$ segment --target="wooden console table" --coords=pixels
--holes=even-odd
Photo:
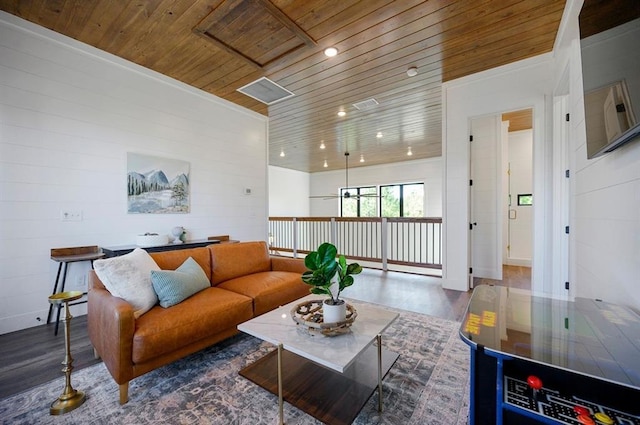
[[[219,240],[221,244],[222,243],[239,243],[239,241],[237,240],[231,240],[229,235],[220,235],[216,236],[210,236],[206,239],[211,240]]]
[[[208,245],[220,243],[220,240],[214,240],[204,239],[202,240],[192,240],[179,244],[170,243],[162,245],[146,247],[140,247],[134,244],[108,247],[102,247],[105,257],[109,258],[123,255],[132,252],[134,249],[139,248],[143,249],[148,252],[159,252],[186,249],[208,246]]]

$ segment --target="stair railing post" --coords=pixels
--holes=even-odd
[[[331,243],[337,246],[337,227],[335,217],[331,217],[330,220],[330,229],[331,239]]]
[[[387,242],[388,238],[388,233],[387,218],[383,217],[381,221],[381,256],[382,268],[385,273],[388,269],[387,258],[388,260],[388,246]]]
[[[293,217],[292,223],[293,229],[292,228],[293,241],[293,245],[292,249],[293,253],[293,258],[298,258],[297,252],[298,248],[298,227],[297,218]]]

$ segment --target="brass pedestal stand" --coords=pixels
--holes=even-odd
[[[65,366],[62,370],[65,375],[65,387],[58,399],[51,404],[50,411],[50,415],[60,415],[75,409],[84,403],[85,399],[85,394],[72,388],[71,383],[71,373],[73,369],[72,365],[73,361],[70,350],[70,321],[72,317],[69,310],[69,302],[74,301],[82,297],[83,293],[79,291],[71,291],[54,294],[48,297],[50,303],[54,305],[64,304],[65,314],[64,323],[65,321],[65,350],[66,348],[65,360],[61,363]]]

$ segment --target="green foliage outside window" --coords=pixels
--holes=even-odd
[[[358,211],[358,206],[356,198],[342,198],[341,200],[342,210],[341,208],[342,213],[342,217],[357,217]]]
[[[424,184],[410,184],[408,185],[403,185],[403,217],[424,217]]]
[[[341,198],[341,209],[343,217],[377,217],[377,198],[374,196],[372,197],[361,197]],[[358,188],[349,188],[348,191],[352,196],[356,195],[376,195],[376,187],[360,187]],[[344,196],[347,191],[346,189],[341,189],[341,195]]]
[[[377,198],[374,196],[370,197],[364,197],[359,199],[360,205],[360,217],[377,217]],[[361,188],[360,194],[376,195],[376,187],[368,187],[366,188]]]
[[[381,186],[381,216],[386,217],[400,217],[400,188],[397,184],[392,186]]]
[[[424,184],[421,183],[417,184],[409,184],[389,185],[381,187],[381,216],[386,217],[422,217],[424,212]]]

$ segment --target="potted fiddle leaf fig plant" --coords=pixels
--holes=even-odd
[[[337,256],[337,249],[333,244],[325,242],[318,247],[317,251],[313,251],[308,254],[305,259],[305,265],[309,270],[302,273],[302,280],[313,287],[309,291],[314,294],[330,296],[323,303],[323,321],[326,323],[334,323],[343,322],[346,318],[346,302],[340,298],[341,291],[354,284],[354,275],[361,273],[362,267],[357,263],[347,264],[346,259],[344,255]]]

